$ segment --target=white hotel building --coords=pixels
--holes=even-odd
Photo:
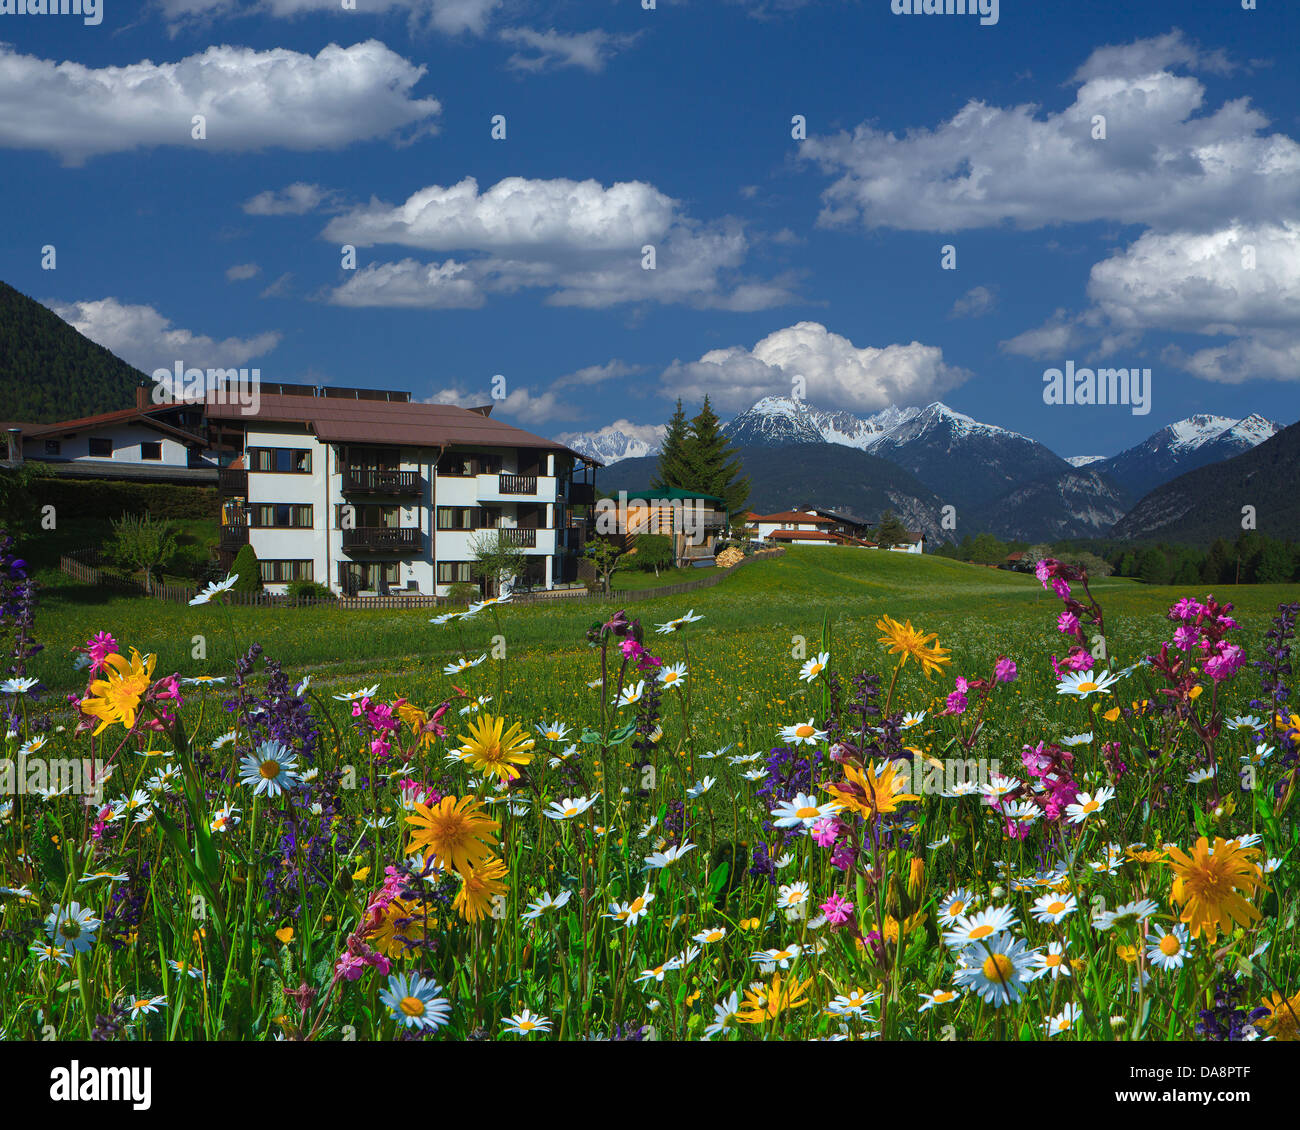
[[[498,529],[525,552],[528,566],[514,587],[546,588],[576,582],[587,520],[574,518],[571,507],[593,504],[596,461],[562,445],[490,418],[490,410],[410,402],[409,394],[366,390],[263,385],[258,410],[209,400],[206,411],[213,446],[228,453],[220,478],[222,502],[221,554],[228,565],[244,541],[253,545],[269,592],[283,591],[291,580],[313,580],[339,593],[446,595],[451,583],[472,582],[473,541]]]

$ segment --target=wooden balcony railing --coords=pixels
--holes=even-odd
[[[393,528],[389,527],[360,527],[342,530],[342,545],[345,552],[387,552],[402,553],[415,551],[420,547],[421,532],[418,528],[410,527]]]
[[[224,468],[219,471],[219,493],[223,496],[236,496],[247,497],[248,472],[244,469],[238,469]]]
[[[249,527],[246,521],[228,523],[221,526],[219,536],[219,549],[228,550],[235,550],[249,543]]]
[[[503,541],[511,545],[523,548],[536,548],[537,540],[537,530],[533,528],[513,528],[499,527],[498,533]]]
[[[344,494],[363,494],[397,496],[417,496],[422,493],[422,481],[418,471],[396,471],[373,468],[344,468],[342,475],[342,490]]]
[[[535,495],[537,491],[537,475],[522,475],[502,473],[499,476],[499,493],[506,494]]]

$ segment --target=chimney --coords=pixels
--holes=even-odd
[[[135,391],[135,407],[140,410],[147,409],[150,405],[150,391],[145,385],[139,384]]]
[[[23,463],[22,433],[20,428],[12,427],[7,430],[8,440],[8,461],[10,465],[17,466]]]

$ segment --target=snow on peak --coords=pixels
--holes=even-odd
[[[1080,468],[1104,460],[1108,457],[1099,455],[1068,456],[1065,461],[1075,468]]]
[[[1197,414],[1175,422],[1167,427],[1165,431],[1169,438],[1168,446],[1175,451],[1188,451],[1197,449],[1234,426],[1238,422],[1230,417],[1209,414]]]

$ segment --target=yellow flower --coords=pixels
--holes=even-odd
[[[368,876],[371,869],[369,866],[365,866],[352,874],[351,878],[357,882],[363,882]]]
[[[1120,714],[1120,708],[1117,706],[1103,713],[1103,718],[1108,722],[1115,722],[1118,718]]]
[[[760,923],[757,917],[752,918],[744,919],[740,920],[739,925],[742,930],[758,930]]]
[[[517,779],[520,775],[516,767],[529,764],[533,759],[533,739],[525,738],[519,723],[514,723],[503,735],[504,719],[485,714],[469,723],[470,735],[457,735],[463,744],[460,749],[462,759],[477,771],[496,774],[502,781]]]
[[[294,935],[294,931],[293,927],[289,926],[276,931],[275,936],[282,944],[287,945],[292,941]]]
[[[1117,952],[1118,956],[1127,963],[1133,963],[1137,960],[1138,950],[1138,946],[1129,944],[1131,945],[1117,945]]]
[[[897,944],[899,933],[899,923],[893,916],[886,914],[885,919],[885,924],[882,934],[885,941],[890,944]],[[924,924],[928,914],[923,911],[917,911],[903,921],[903,932],[905,936],[909,934],[916,928]]]
[[[424,938],[425,921],[429,908],[419,900],[408,901],[395,897],[384,909],[381,917],[367,940],[374,948],[389,957],[401,957]]]
[[[1174,846],[1168,849],[1169,861],[1176,875],[1171,894],[1172,902],[1181,905],[1181,921],[1188,924],[1194,938],[1206,932],[1213,943],[1219,930],[1230,933],[1235,923],[1247,927],[1262,916],[1239,892],[1254,895],[1263,882],[1261,869],[1253,860],[1259,849],[1245,848],[1217,836],[1211,849],[1206,837],[1201,837],[1189,855]]]
[[[490,857],[461,875],[462,882],[460,890],[453,901],[453,905],[469,923],[477,922],[490,913],[499,896],[504,896],[508,890],[505,880],[508,875],[508,869],[503,861],[494,857]]]
[[[438,866],[444,869],[450,867],[464,874],[489,855],[501,823],[487,818],[475,797],[446,796],[433,808],[417,802],[414,814],[407,817],[407,822],[416,826],[405,852],[425,851],[426,857],[434,857]]]
[[[1265,998],[1261,1003],[1262,1007],[1268,1010],[1270,1015],[1256,1022],[1256,1027],[1263,1029],[1265,1033],[1280,1041],[1295,1041],[1300,1038],[1300,991],[1288,999],[1275,991],[1270,998]]]
[[[397,712],[400,718],[411,727],[413,734],[419,734],[418,745],[424,749],[436,743],[437,734],[431,729],[424,729],[429,721],[429,715],[422,709],[408,702],[398,707]]]
[[[851,765],[844,766],[847,781],[825,786],[841,803],[866,817],[870,818],[875,814],[889,814],[895,812],[899,804],[920,799],[918,795],[899,791],[906,787],[906,781],[898,775],[895,762],[888,760],[878,774],[873,762],[864,770]]]
[[[946,649],[937,644],[937,633],[924,634],[913,628],[909,620],[902,624],[886,615],[876,622],[876,628],[885,634],[878,639],[880,643],[888,645],[887,649],[890,653],[902,655],[900,665],[905,664],[909,656],[922,666],[927,678],[934,672],[942,672],[942,668],[951,662]]]
[[[128,729],[134,725],[140,701],[151,684],[156,658],[152,653],[142,659],[137,649],[132,648],[130,661],[118,653],[110,654],[105,661],[105,677],[91,682],[89,696],[81,702],[80,708],[83,713],[102,719],[94,733],[96,737],[112,723],[119,722]]]
[[[766,991],[747,989],[744,1001],[735,1016],[740,1023],[757,1024],[776,1018],[784,1011],[802,1007],[809,1003],[805,994],[812,981],[811,977],[801,984],[794,976],[783,986],[780,973],[774,973],[771,984]]]

